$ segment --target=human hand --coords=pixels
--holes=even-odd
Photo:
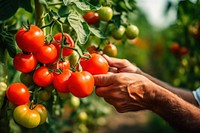
[[[154,93],[153,89],[155,84],[145,77],[141,75],[133,73],[110,73],[108,74],[94,75],[96,90],[96,94],[101,97],[102,97],[109,103],[115,107],[117,111],[123,113],[121,112],[137,111],[150,108],[151,104],[151,100],[152,102],[154,98]]]
[[[124,59],[120,59],[112,57],[106,56],[108,55],[103,55],[103,56],[107,61],[109,65],[109,71],[115,73],[127,72],[128,73],[134,73],[141,74],[142,71],[136,66],[129,62],[128,60]]]

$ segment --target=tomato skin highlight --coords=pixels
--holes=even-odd
[[[58,55],[57,56],[57,51],[56,47],[52,44],[48,44],[50,45],[45,45],[40,48],[39,49],[35,54],[36,57],[38,61],[44,64],[53,63],[56,59]]]
[[[23,27],[18,30],[16,34],[16,42],[19,48],[23,50],[23,51],[30,52],[35,52],[41,47],[44,45],[44,41],[45,39],[43,31],[37,26],[33,25],[31,25],[29,30],[28,30]]]
[[[36,70],[35,71],[33,75],[33,80],[36,85],[43,87],[45,87],[51,84],[53,80],[54,75],[52,71],[51,73],[46,66],[42,66],[40,67]]]
[[[101,55],[94,53],[92,55],[91,53],[91,58],[87,59],[85,58],[81,58],[80,63],[82,67],[83,70],[86,71],[90,72],[92,75],[99,74],[106,74],[108,71],[109,67],[108,63]]]
[[[83,16],[84,20],[90,25],[96,25],[99,21],[99,16],[97,12],[89,11],[91,12],[86,12]]]
[[[27,73],[33,71],[35,68],[37,64],[37,60],[34,54],[31,53],[29,54],[18,53],[17,56],[16,54],[13,60],[13,64],[16,70],[20,71],[21,72]]]
[[[68,69],[66,69],[60,74],[56,74],[54,75],[53,84],[55,88],[58,92],[64,93],[68,93],[69,91],[67,84],[68,84],[68,80],[71,75],[72,72]]]
[[[70,92],[75,96],[79,98],[83,98],[88,96],[93,92],[94,86],[94,79],[92,75],[88,72],[87,71],[83,71],[81,72],[73,72],[69,78],[68,81],[69,82],[68,87]]]
[[[23,105],[18,106],[14,109],[13,116],[15,121],[19,124],[27,128],[33,128],[37,127],[40,123],[41,117],[40,119],[40,114],[35,110],[33,110],[29,109],[29,106],[25,104]]]
[[[12,84],[8,87],[8,88],[6,92],[6,95],[9,101],[15,105],[20,105],[25,104],[29,101],[30,95],[30,93],[28,89],[24,84],[20,83],[14,83]]]

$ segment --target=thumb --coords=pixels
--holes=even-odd
[[[114,81],[113,78],[113,74],[100,74],[98,75],[93,75],[95,82],[95,86],[108,86],[114,83],[112,82]]]
[[[122,68],[126,67],[131,64],[130,63],[128,60],[124,59],[120,59],[112,57],[106,56],[108,55],[103,55],[103,56],[107,61],[110,67],[115,67],[119,69]]]

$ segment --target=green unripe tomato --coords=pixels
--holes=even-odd
[[[118,40],[122,39],[123,35],[124,35],[125,31],[126,30],[124,26],[121,25],[119,28],[115,27],[113,29],[111,33],[113,38],[117,40]]]
[[[133,39],[137,37],[139,35],[139,31],[138,27],[132,24],[128,26],[127,27],[125,33],[127,38],[129,39]]]
[[[103,6],[98,12],[99,16],[99,19],[103,21],[107,22],[111,20],[113,16],[113,12],[112,8],[107,6]]]

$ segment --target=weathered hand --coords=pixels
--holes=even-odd
[[[131,63],[127,60],[125,59],[121,59],[110,57],[106,55],[103,55],[103,56],[107,61],[110,67],[109,71],[115,73],[125,72],[130,73],[136,73],[140,74],[141,72],[141,70],[136,66]]]
[[[136,111],[145,109],[149,108],[150,104],[149,103],[154,100],[153,99],[154,94],[151,93],[153,93],[153,89],[152,89],[155,84],[153,83],[145,77],[144,76],[133,73],[109,73],[111,74],[94,75],[96,90],[96,94],[101,97],[102,97],[109,103],[115,107],[118,112],[123,112]]]

